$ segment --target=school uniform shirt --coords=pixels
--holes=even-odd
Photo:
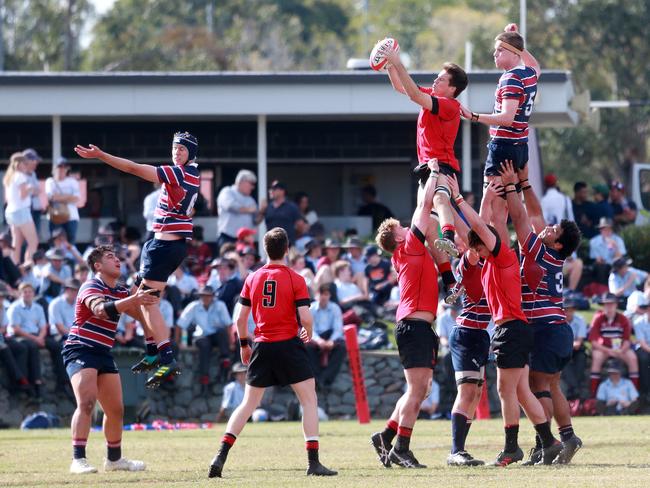
[[[611,265],[616,258],[617,252],[621,255],[626,255],[627,251],[623,239],[619,236],[613,233],[608,239],[614,240],[614,245],[610,246],[602,235],[598,235],[589,241],[590,254],[590,258],[594,260],[600,258],[607,264]]]
[[[633,328],[635,337],[637,343],[643,340],[646,344],[650,345],[650,319],[647,314],[643,314],[635,320]]]
[[[12,303],[7,311],[8,319],[7,335],[10,337],[15,336],[14,326],[19,326],[24,332],[35,335],[38,335],[43,326],[47,326],[44,310],[40,304],[33,302],[29,306],[25,304],[21,297]]]
[[[588,333],[587,329],[587,325],[584,319],[578,314],[574,314],[573,319],[569,323],[573,333],[574,340],[581,339],[586,339]]]
[[[195,337],[202,336],[208,336],[214,334],[220,329],[222,329],[232,324],[232,319],[224,303],[215,298],[206,310],[201,300],[196,300],[188,304],[183,311],[177,322],[178,326],[183,329],[187,329],[192,324],[196,325]]]
[[[614,384],[609,378],[599,385],[596,396],[597,400],[605,402],[612,400],[630,402],[635,401],[639,395],[632,381],[626,378],[621,377],[618,383]]]
[[[324,308],[321,308],[319,302],[315,301],[309,306],[313,317],[313,339],[317,339],[326,332],[333,331],[327,340],[335,341],[343,338],[343,326],[342,313],[340,307],[336,304],[330,301]]]
[[[239,382],[235,381],[230,381],[224,388],[223,392],[223,396],[221,406],[222,409],[231,411],[238,407],[243,401],[245,388]]]
[[[56,324],[61,324],[68,329],[73,325],[75,314],[75,302],[69,303],[64,295],[60,295],[51,301],[48,307],[48,313],[50,325],[50,335],[55,336],[59,334]]]
[[[503,102],[507,99],[517,99],[518,107],[513,122],[511,126],[501,126],[491,125],[489,131],[491,141],[511,144],[528,142],[528,121],[532,111],[537,91],[537,75],[534,69],[523,65],[519,65],[503,73],[499,80],[495,95],[495,100],[493,114],[501,113]]]

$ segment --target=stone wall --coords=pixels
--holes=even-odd
[[[202,422],[214,421],[221,404],[223,384],[216,382],[211,386],[208,396],[201,396],[195,370],[197,362],[195,350],[181,350],[180,359],[184,372],[172,382],[162,386],[159,390],[148,390],[144,387],[145,375],[132,375],[129,368],[139,357],[140,351],[115,349],[114,355],[120,371],[124,390],[125,422],[130,423],[148,413],[143,420],[163,419],[173,421]],[[55,382],[49,356],[44,350],[41,356],[45,387],[40,405],[22,394],[10,394],[6,387],[6,375],[0,366],[0,423],[16,428],[25,416],[35,411],[41,410],[58,415],[63,426],[67,426],[76,405],[60,391],[54,391]],[[402,393],[404,385],[403,371],[396,352],[374,351],[363,351],[362,358],[366,388],[372,418],[384,418],[390,415],[395,403]],[[331,418],[355,418],[355,398],[346,359],[337,378],[328,390],[319,391],[319,404]],[[276,388],[268,392],[264,400],[271,411],[278,413],[286,412],[289,405],[295,398],[290,388]],[[219,372],[215,360],[209,377],[217,379]]]

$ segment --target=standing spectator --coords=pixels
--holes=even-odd
[[[377,193],[376,188],[372,185],[366,185],[361,190],[361,197],[363,204],[358,210],[357,215],[362,216],[368,216],[372,217],[372,229],[374,233],[381,223],[386,219],[394,217],[391,210],[386,206],[377,201]]]
[[[211,264],[216,267],[219,280],[219,282],[215,289],[217,298],[223,302],[226,306],[230,315],[232,314],[235,304],[243,286],[243,282],[236,273],[237,263],[231,259],[223,258],[218,258]]]
[[[637,356],[639,367],[639,391],[642,396],[643,400],[650,400],[650,301],[644,297],[638,301],[638,308],[644,312],[635,319],[633,327],[636,341],[635,348],[635,352]]]
[[[371,303],[382,306],[389,300],[392,288],[397,284],[397,275],[392,270],[390,262],[381,256],[381,253],[378,247],[374,245],[369,245],[365,251],[365,256],[367,263],[366,267],[364,271],[367,280]]]
[[[50,329],[48,340],[54,340],[63,343],[65,340],[74,321],[75,313],[75,305],[80,283],[77,279],[69,279],[65,281],[63,293],[51,301],[48,308],[48,314]]]
[[[40,225],[43,208],[40,198],[40,187],[37,175],[37,168],[42,159],[38,153],[33,148],[29,148],[24,150],[22,154],[28,164],[27,175],[28,173],[30,185],[36,190],[31,195],[31,204],[30,204],[32,219],[34,223],[36,231],[36,235],[40,237]]]
[[[222,375],[227,372],[230,367],[230,346],[229,329],[232,324],[232,319],[225,304],[221,301],[215,299],[214,290],[209,286],[205,286],[198,291],[199,298],[186,306],[177,322],[179,329],[188,330],[191,326],[195,327],[193,334],[195,344],[199,351],[199,379],[202,389],[202,395],[207,394],[209,382],[209,366],[213,347],[218,348]],[[180,342],[176,337],[176,343]]]
[[[57,249],[49,249],[45,255],[49,262],[42,271],[41,280],[39,288],[39,295],[45,298],[49,302],[54,298],[61,294],[65,281],[72,278],[72,271],[70,267],[64,263],[65,257],[63,253]]]
[[[233,365],[231,372],[233,376],[233,380],[226,385],[223,390],[223,396],[220,410],[217,416],[217,422],[222,422],[228,419],[236,408],[240,405],[244,397],[245,384],[247,367],[238,362]]]
[[[596,213],[596,209],[593,202],[589,201],[588,186],[585,182],[579,181],[574,184],[573,215],[574,213],[575,220],[581,232],[586,238],[590,239],[597,235],[598,232],[596,226],[598,219]]]
[[[294,198],[294,201],[298,207],[301,214],[305,219],[310,226],[314,225],[318,220],[318,216],[316,212],[310,207],[309,202],[309,197],[307,193],[303,192],[297,192]]]
[[[145,197],[143,204],[143,216],[146,222],[146,228],[147,234],[145,238],[145,242],[154,238],[153,226],[155,217],[154,216],[161,189],[161,183],[154,183],[153,186],[154,190]]]
[[[17,287],[21,278],[21,272],[14,262],[12,258],[13,251],[11,235],[7,232],[2,232],[0,235],[0,280],[12,289],[11,291],[15,290]]]
[[[587,337],[587,325],[584,319],[578,314],[576,314],[576,304],[573,300],[565,299],[564,304],[566,315],[566,319],[572,330],[573,334],[573,350],[571,359],[562,372],[562,377],[567,388],[566,397],[571,400],[581,398],[581,393],[585,385],[586,358],[585,347],[585,341]]]
[[[625,415],[635,413],[637,404],[638,394],[637,390],[632,382],[626,378],[622,378],[620,366],[616,363],[611,364],[607,369],[608,379],[599,386],[596,396],[597,402],[597,410],[600,415]]]
[[[26,350],[21,344],[13,340],[5,340],[4,336],[6,332],[8,324],[8,319],[6,311],[4,307],[4,302],[7,295],[7,290],[5,286],[0,286],[0,361],[4,364],[8,378],[13,382],[9,387],[11,390],[16,389],[22,391],[30,391],[29,382],[19,364],[25,366],[25,358]]]
[[[593,186],[594,194],[594,221],[597,222],[604,217],[609,219],[613,219],[613,209],[609,201],[609,189],[607,185],[603,184],[598,184]]]
[[[285,184],[275,179],[269,189],[269,201],[264,201],[260,208],[260,215],[263,215],[268,229],[272,229],[278,227],[286,231],[289,238],[290,246],[296,241],[296,222],[302,217],[296,204],[291,201],[287,200],[287,189]]]
[[[257,204],[251,195],[257,182],[257,179],[254,173],[248,170],[240,170],[236,176],[234,184],[223,188],[219,193],[217,200],[218,216],[217,241],[217,248],[220,249],[223,244],[236,241],[237,232],[241,227],[252,228],[260,221],[254,221],[257,211]]]
[[[343,333],[343,322],[341,309],[338,305],[330,301],[331,297],[330,289],[328,284],[324,284],[319,287],[316,299],[309,307],[313,317],[313,332],[311,341],[307,344],[308,350],[318,386],[329,387],[335,380],[344,359],[346,351]]]
[[[632,260],[622,257],[617,259],[613,262],[611,271],[608,282],[609,292],[613,294],[619,299],[619,310],[626,310],[627,302],[628,297],[635,291],[638,279],[638,275],[634,270],[630,268],[630,264],[632,264]]]
[[[557,177],[552,173],[545,175],[544,182],[547,190],[541,200],[542,209],[545,220],[550,225],[558,224],[563,220],[575,220],[574,217],[572,203],[568,196],[561,192],[557,184]]]
[[[39,189],[33,182],[30,175],[30,164],[21,153],[14,153],[10,158],[9,166],[4,176],[3,180],[6,203],[5,218],[10,227],[12,238],[12,259],[16,265],[31,261],[32,257],[38,246],[38,233],[31,212],[32,195],[38,195]],[[22,247],[24,242],[28,243],[25,255],[25,261],[21,260]]]
[[[594,278],[600,283],[607,283],[611,266],[615,260],[624,256],[627,252],[625,244],[622,238],[614,233],[612,220],[604,217],[600,219],[598,226],[600,234],[589,240],[590,257],[594,261]]]
[[[638,211],[637,206],[635,202],[626,198],[625,192],[625,188],[622,182],[618,181],[613,181],[610,186],[610,199],[613,212],[614,223],[621,227],[635,223]]]
[[[608,292],[602,299],[603,309],[595,314],[590,327],[589,340],[592,345],[591,388],[591,396],[595,396],[600,379],[602,366],[608,358],[623,361],[627,366],[630,379],[637,388],[639,384],[638,361],[632,349],[630,340],[632,328],[630,323],[626,317],[617,311],[618,298],[614,295]]]
[[[53,170],[53,176],[48,178],[45,183],[45,191],[51,206],[54,203],[61,203],[66,205],[68,210],[69,218],[65,223],[55,224],[50,219],[49,226],[51,236],[54,229],[61,228],[65,230],[68,241],[73,244],[76,242],[76,237],[79,221],[79,213],[77,205],[80,199],[80,189],[78,180],[76,178],[69,176],[70,167],[66,158],[61,157],[55,162]]]

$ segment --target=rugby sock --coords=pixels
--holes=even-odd
[[[467,437],[471,426],[472,424],[472,419],[470,419],[468,418],[466,423],[465,430],[464,439],[466,440]]]
[[[590,376],[590,390],[591,396],[593,399],[596,395],[597,391],[600,381],[600,373],[596,372],[592,372]]]
[[[640,386],[639,379],[639,373],[637,372],[629,372],[629,377],[632,382],[637,390],[638,391]]]
[[[318,453],[319,447],[319,442],[318,437],[311,437],[306,439],[305,443],[308,456],[309,465],[315,464],[319,463],[319,457]]]
[[[537,433],[535,436],[535,445],[534,449],[537,450],[542,449],[542,443],[541,438]]]
[[[543,448],[547,448],[554,444],[555,439],[552,433],[551,434],[550,421],[545,422],[541,423],[534,426],[537,433],[541,439],[542,445]]]
[[[222,458],[225,461],[226,458],[230,449],[236,441],[236,435],[226,432],[222,437],[221,444],[219,452],[217,456]]]
[[[145,338],[146,350],[146,355],[152,357],[154,357],[158,355],[158,350],[156,346],[156,343],[153,337],[147,337]]]
[[[106,445],[107,447],[107,459],[112,462],[117,461],[121,458],[122,454],[121,453],[121,439],[115,442],[107,441]]]
[[[465,451],[465,439],[468,431],[467,424],[468,419],[465,415],[459,412],[452,412],[451,418],[452,436],[452,442],[451,453],[454,454],[460,451]]]
[[[169,365],[175,360],[173,350],[171,346],[171,343],[169,339],[166,339],[158,343],[158,352],[161,364],[165,365]]]
[[[559,427],[559,431],[562,443],[563,442],[565,442],[573,436],[574,436],[574,432],[573,428],[571,424],[567,424],[569,425],[561,426]]]
[[[450,262],[444,262],[439,264],[438,263],[438,268],[442,277],[443,282],[445,286],[449,287],[455,285],[456,281],[453,274],[451,270],[451,266]]]
[[[73,459],[79,459],[86,458],[86,451],[87,439],[76,438],[72,440],[73,452]]]
[[[447,239],[453,242],[454,242],[455,232],[455,226],[452,224],[444,224],[441,229],[443,238]]]
[[[412,433],[412,428],[405,427],[400,425],[397,432],[397,440],[395,446],[395,450],[400,452],[404,452],[409,450],[410,446],[410,440]]]
[[[504,429],[505,431],[505,441],[504,452],[515,452],[518,448],[518,439],[519,425],[517,424],[515,425],[506,425]]]
[[[397,434],[398,428],[398,423],[391,419],[389,419],[384,430],[380,433],[386,442],[391,443]]]

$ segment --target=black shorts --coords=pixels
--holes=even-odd
[[[170,241],[155,239],[147,240],[143,246],[140,261],[140,265],[139,276],[143,279],[161,282],[166,282],[171,274],[179,267],[187,255],[187,244],[185,239],[174,240]]]
[[[62,355],[65,368],[69,378],[83,369],[96,369],[98,374],[118,374],[118,369],[114,360],[110,352],[104,352],[96,348],[79,345],[73,345],[71,346],[65,345],[62,350]]]
[[[314,377],[306,346],[298,337],[284,341],[274,342],[254,342],[252,348],[252,356],[247,372],[246,382],[251,386],[263,388],[271,386],[284,386],[298,383]]]
[[[394,330],[394,334],[398,349],[400,359],[404,369],[419,368],[427,368],[434,369],[437,361],[439,339],[431,324],[423,320],[411,319],[403,319],[398,322]]]
[[[534,346],[530,356],[530,362],[531,370],[549,374],[554,374],[562,371],[571,359],[573,351],[573,335],[571,327],[567,324],[549,324],[541,322],[534,322],[532,325],[534,333]]]
[[[514,144],[490,141],[487,146],[489,152],[485,163],[484,176],[499,176],[500,165],[507,160],[511,160],[516,170],[524,168],[528,161],[528,143]]]
[[[497,367],[502,369],[519,368],[525,367],[529,361],[529,357],[534,345],[534,335],[532,326],[521,320],[513,320],[496,327],[492,342],[493,350],[495,354]]]
[[[427,164],[420,164],[413,170],[413,174],[418,178],[419,187],[423,189],[430,174],[430,171]],[[448,164],[444,162],[439,162],[439,173],[444,175],[460,177],[460,173],[461,172],[457,171]]]

